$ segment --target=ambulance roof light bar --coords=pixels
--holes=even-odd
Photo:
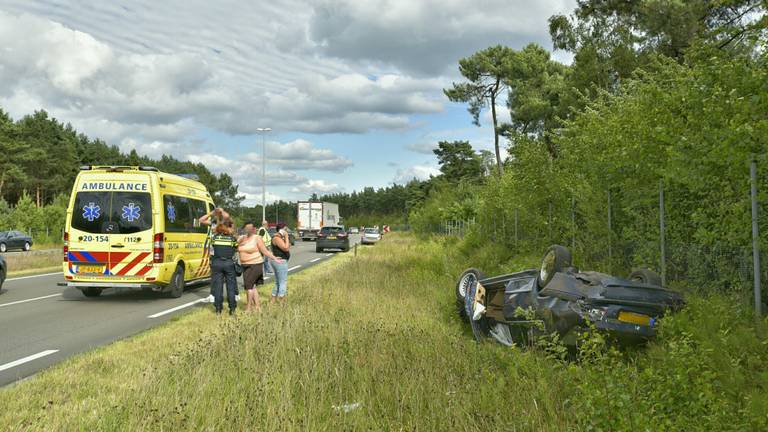
[[[89,170],[96,170],[96,169],[109,171],[110,172],[118,172],[126,170],[132,170],[147,171],[160,172],[157,168],[149,166],[103,166],[85,165],[80,167],[80,171]]]

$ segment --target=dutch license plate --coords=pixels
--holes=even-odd
[[[335,240],[338,238],[335,236],[329,236],[328,239],[331,240]]]
[[[651,317],[641,314],[631,312],[621,311],[618,316],[618,320],[624,322],[646,326],[650,326],[651,321]]]
[[[80,265],[78,268],[78,273],[83,274],[100,274],[104,272],[104,266],[102,265]]]

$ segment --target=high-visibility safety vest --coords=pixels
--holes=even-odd
[[[233,236],[225,234],[214,234],[211,239],[212,255],[215,257],[228,259],[233,257],[238,245],[237,240]]]
[[[259,229],[259,231],[258,235],[261,236],[266,247],[269,248],[271,247],[272,240],[270,235],[267,229],[263,227]]]

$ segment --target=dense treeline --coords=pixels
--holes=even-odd
[[[499,159],[499,174],[487,177],[483,185],[450,177],[448,187],[434,188],[430,199],[409,214],[409,221],[416,229],[431,230],[447,219],[476,220],[475,240],[491,240],[509,250],[539,251],[546,245],[556,242],[573,246],[581,264],[624,269],[642,264],[659,269],[659,193],[664,189],[669,272],[685,276],[697,271],[722,287],[734,272],[746,270],[750,240],[749,162],[758,160],[761,214],[766,214],[768,183],[768,119],[768,66],[765,48],[767,23],[765,1],[631,2],[582,1],[572,16],[551,17],[550,30],[556,47],[573,53],[574,61],[568,66],[554,62],[547,51],[533,44],[519,50],[498,46],[488,48],[460,61],[459,68],[465,80],[444,91],[451,100],[466,103],[475,123],[483,109],[492,110],[495,137],[506,146],[508,157]],[[768,246],[768,218],[761,219],[762,245]],[[508,113],[495,112],[494,107],[506,102]],[[612,222],[608,229],[609,199]]]
[[[165,155],[158,159],[141,156],[134,150],[126,154],[120,151],[118,147],[79,133],[69,124],[64,124],[41,110],[15,121],[0,108],[0,199],[14,206],[26,191],[32,196],[37,207],[52,203],[57,195],[69,193],[80,165],[127,165],[154,166],[163,171],[173,173],[195,173],[214,195],[216,202],[228,207],[238,206],[242,201],[230,176],[226,174],[214,175],[204,165],[180,160]]]

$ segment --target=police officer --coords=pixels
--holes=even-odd
[[[213,251],[211,258],[211,282],[214,294],[214,304],[216,313],[221,313],[223,308],[223,286],[225,281],[227,288],[227,295],[230,315],[234,314],[237,305],[236,296],[237,284],[234,259],[234,256],[237,249],[237,243],[234,233],[233,223],[230,218],[216,225],[215,231],[211,239],[211,247]]]

